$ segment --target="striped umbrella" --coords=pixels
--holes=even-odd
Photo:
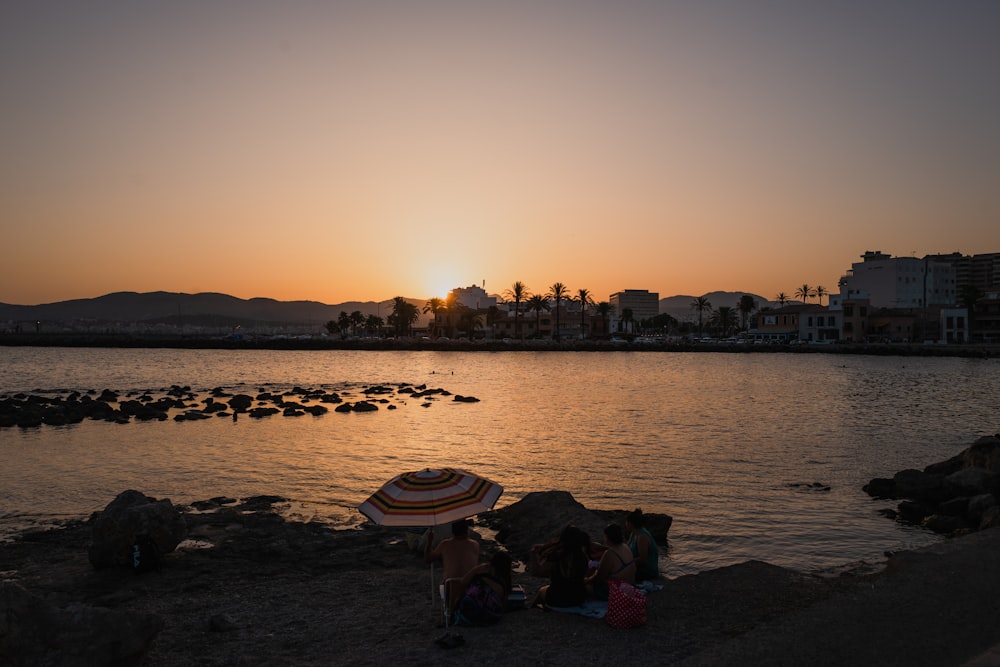
[[[390,480],[357,508],[377,525],[394,526],[433,526],[445,524],[490,510],[503,492],[502,487],[493,481],[459,469],[443,468],[403,473]]]

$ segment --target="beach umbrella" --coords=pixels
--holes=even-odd
[[[443,525],[490,510],[503,492],[503,488],[495,482],[466,471],[454,468],[441,468],[402,473],[388,481],[357,508],[377,525],[421,527]]]

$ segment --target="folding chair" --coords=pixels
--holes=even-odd
[[[450,578],[443,581],[439,586],[439,594],[442,605],[445,624],[446,629],[451,625],[452,618],[454,611],[451,607],[450,602],[451,587],[462,580],[458,578]]]

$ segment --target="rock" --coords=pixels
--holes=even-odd
[[[875,478],[862,488],[870,496],[877,498],[894,498],[895,488],[894,480],[887,478]]]
[[[950,516],[942,514],[933,514],[924,518],[922,524],[929,529],[935,532],[945,534],[950,534],[968,527],[962,516]]]
[[[545,542],[557,536],[569,523],[582,529],[595,541],[603,541],[603,530],[610,523],[624,524],[625,510],[590,510],[575,500],[568,491],[554,491],[528,493],[525,497],[510,506],[479,516],[483,523],[497,530],[497,541],[503,544],[515,559],[528,563],[531,545]],[[649,513],[644,514],[646,527],[654,536],[658,543],[664,544],[672,519],[668,515]]]
[[[909,500],[904,500],[898,505],[899,517],[902,521],[915,524],[921,524],[924,518],[932,514],[934,509],[922,503]]]
[[[925,501],[937,501],[941,499],[943,494],[943,483],[941,475],[928,474],[920,470],[912,469],[907,469],[896,473],[893,478],[894,484],[894,497]]]
[[[89,561],[96,568],[131,565],[131,549],[137,535],[146,534],[155,542],[160,554],[170,553],[186,536],[187,530],[183,515],[174,507],[169,499],[156,500],[134,490],[128,490],[118,495],[93,521],[92,542],[88,550]]]
[[[244,394],[238,394],[228,400],[228,404],[235,412],[244,412],[253,404],[253,399],[251,396]]]
[[[13,583],[1,583],[0,588],[0,663],[11,666],[24,665],[59,665],[64,667],[138,664],[150,648],[154,639],[164,626],[163,619],[153,614],[123,612],[77,604],[60,609]]]
[[[962,517],[966,515],[969,504],[969,498],[964,496],[953,498],[939,504],[937,509],[938,513],[950,516]]]
[[[1000,527],[1000,506],[994,505],[984,510],[979,520],[978,527],[981,530]]]
[[[969,467],[953,473],[944,478],[945,489],[952,495],[979,495],[989,491],[996,475],[993,471],[979,467]]]
[[[997,498],[991,493],[986,493],[970,498],[967,508],[967,514],[971,523],[979,524],[982,518],[989,509],[997,507]]]
[[[995,473],[1000,473],[1000,437],[996,436],[987,436],[980,438],[971,446],[960,455],[964,462],[965,467],[970,467],[983,468]]]

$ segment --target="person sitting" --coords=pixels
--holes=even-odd
[[[489,562],[481,563],[467,572],[458,585],[463,594],[455,610],[455,625],[485,625],[496,623],[506,608],[507,597],[511,589],[511,558],[506,552],[497,551]]]
[[[585,579],[589,591],[596,600],[607,600],[609,583],[612,580],[624,581],[631,584],[635,582],[636,566],[635,558],[628,546],[624,544],[624,534],[622,528],[617,524],[609,524],[604,531],[606,548],[601,556],[595,571]]]
[[[644,526],[644,519],[641,508],[637,508],[625,516],[626,529],[630,531],[629,547],[636,560],[636,566],[635,581],[641,581],[654,579],[659,576],[658,567],[658,547],[652,535]]]
[[[537,561],[536,572],[542,576],[550,576],[550,584],[541,586],[530,606],[569,607],[580,605],[585,601],[587,592],[584,580],[588,572],[589,552],[590,540],[586,533],[577,527],[570,525],[565,528],[557,539],[543,545],[533,545],[532,550],[532,558]]]
[[[442,561],[442,582],[445,587],[448,609],[454,609],[462,594],[462,587],[458,584],[464,575],[478,564],[480,555],[480,544],[469,536],[468,522],[465,518],[451,523],[452,537],[444,539],[434,548],[434,527],[429,529],[424,548],[425,561],[432,563],[437,560]]]

